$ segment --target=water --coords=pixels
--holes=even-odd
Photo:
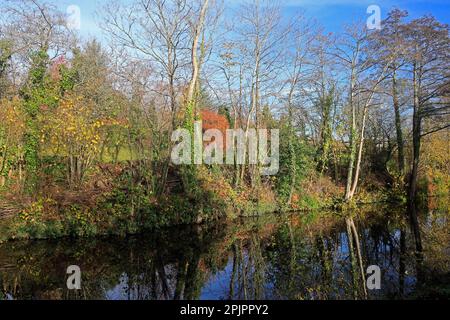
[[[13,242],[0,245],[0,299],[249,299],[377,299],[450,298],[449,228],[448,213],[437,213],[423,217],[423,230],[424,254],[415,255],[413,236],[404,218],[405,213],[377,209],[377,214],[354,220],[359,236],[359,250],[362,266],[358,257],[358,247],[354,241],[350,245],[345,218],[313,218],[307,214],[272,216],[242,220],[238,222],[211,226],[184,226],[127,238],[116,238],[23,242]],[[77,292],[66,288],[66,270],[69,265],[79,265],[82,273],[82,288]],[[381,270],[381,290],[367,290],[365,284],[366,270],[369,265],[378,265]]]

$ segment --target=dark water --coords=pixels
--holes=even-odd
[[[402,211],[385,208],[366,218],[353,220],[359,236],[359,242],[350,242],[346,219],[314,219],[311,215],[267,216],[224,225],[176,228],[123,239],[114,238],[102,239],[17,242],[0,245],[0,299],[356,299],[449,298],[450,294],[449,235],[448,213],[436,212],[421,217],[424,251],[422,255],[416,255],[412,234]],[[66,270],[69,265],[79,265],[82,273],[82,289],[77,291],[69,291],[66,286]],[[369,265],[378,265],[381,270],[381,290],[367,290],[365,284],[366,270]]]

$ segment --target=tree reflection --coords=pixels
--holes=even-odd
[[[334,219],[332,224],[321,220],[315,223],[305,222],[302,216],[273,216],[213,227],[186,227],[156,232],[145,236],[122,239],[106,239],[74,241],[15,242],[0,245],[0,290],[2,298],[27,299],[127,299],[132,300],[155,299],[161,300],[178,299],[348,299],[406,298],[412,296],[442,296],[447,291],[429,292],[441,275],[447,278],[450,268],[448,252],[448,217],[444,215],[429,220],[426,225],[423,253],[417,260],[417,242],[413,228],[408,228],[404,213],[385,210],[385,214],[368,215],[365,219],[353,217]],[[79,265],[82,271],[82,289],[78,291],[66,290],[66,267],[73,264]],[[378,265],[382,271],[382,289],[378,291],[368,291],[366,285],[366,270],[369,265]]]

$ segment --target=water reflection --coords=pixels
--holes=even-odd
[[[449,266],[448,220],[446,214],[438,214],[424,220],[424,255],[419,266],[415,253],[415,240],[403,217],[407,214],[387,211],[383,214],[364,219],[349,218],[309,221],[309,215],[271,216],[212,227],[183,227],[125,239],[106,239],[71,241],[17,242],[0,245],[0,298],[7,299],[251,299],[342,299],[443,298],[450,296]],[[66,289],[66,267],[73,264],[80,265],[82,272],[82,290],[70,291]],[[366,290],[366,270],[369,265],[379,265],[382,271],[381,290]]]

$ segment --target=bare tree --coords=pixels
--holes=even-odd
[[[242,125],[247,136],[252,123],[258,131],[261,125],[261,107],[263,98],[266,103],[270,103],[270,99],[278,94],[282,86],[278,75],[282,67],[283,56],[286,52],[285,42],[290,29],[290,25],[283,24],[280,8],[277,4],[270,1],[253,0],[245,3],[239,7],[236,13],[237,21],[229,34],[232,39],[227,49],[233,49],[233,53],[229,52],[224,56],[230,59],[230,54],[239,61],[227,66],[238,67],[239,81],[237,90],[239,93],[241,114],[238,118],[242,118]],[[256,166],[252,166],[251,171],[252,183],[258,175]],[[240,181],[244,178],[246,166],[241,166]]]
[[[168,101],[163,106],[163,113],[168,111],[171,120],[167,132],[167,137],[169,142],[172,131],[179,125],[185,101],[191,102],[194,98],[194,94],[197,87],[203,58],[199,51],[202,46],[201,39],[205,32],[205,25],[208,15],[209,1],[195,2],[184,0],[138,0],[130,5],[110,4],[104,8],[105,12],[101,26],[115,47],[127,52],[126,57],[150,64],[152,72],[150,76],[153,83],[151,90],[154,94],[159,96],[159,101]],[[170,154],[170,143],[166,143],[169,147],[166,151],[164,170],[160,192],[163,192],[168,170]],[[183,99],[185,88],[187,88],[187,99]]]
[[[342,39],[331,54],[337,58],[349,75],[348,84],[348,104],[350,116],[349,133],[349,145],[350,151],[348,165],[345,198],[348,201],[352,199],[355,194],[358,184],[361,167],[365,137],[365,132],[368,113],[368,108],[374,105],[374,99],[380,85],[385,78],[392,61],[384,61],[380,63],[374,59],[374,53],[368,45],[368,30],[360,25],[348,27]]]
[[[40,0],[6,0],[5,5],[0,8],[0,30],[4,37],[10,41],[11,45],[11,52],[17,72],[16,79],[23,81],[23,77],[30,62],[29,58],[31,52],[42,51],[46,52],[53,58],[66,54],[74,47],[77,40],[76,36],[72,30],[67,26],[67,16],[56,8],[56,6]]]
[[[411,77],[411,83],[413,90],[413,127],[412,131],[413,139],[413,156],[412,160],[408,194],[409,195],[410,215],[416,242],[416,248],[418,252],[422,251],[422,246],[419,226],[416,212],[414,204],[417,193],[417,183],[419,171],[420,157],[422,137],[428,133],[423,131],[423,120],[446,114],[448,114],[450,107],[448,100],[448,96],[450,85],[450,74],[448,70],[450,55],[448,49],[450,45],[449,31],[449,27],[438,22],[432,17],[427,16],[412,21],[404,27],[404,36],[407,40],[407,51],[408,67]],[[434,132],[448,127],[448,123],[443,126],[430,130]]]
[[[295,124],[295,115],[298,111],[303,97],[306,93],[304,87],[310,88],[308,82],[314,81],[314,60],[313,56],[316,52],[317,48],[315,44],[319,37],[319,31],[314,28],[311,21],[306,20],[302,14],[294,20],[295,22],[291,27],[289,38],[292,48],[286,56],[288,63],[284,69],[286,76],[286,82],[281,94],[282,98],[286,105],[288,126],[288,151],[290,154],[290,188],[287,205],[291,205],[293,195],[298,182],[298,174],[296,165],[298,156],[294,148],[295,140],[299,138],[296,133]],[[325,81],[323,72],[323,76],[322,80]]]

